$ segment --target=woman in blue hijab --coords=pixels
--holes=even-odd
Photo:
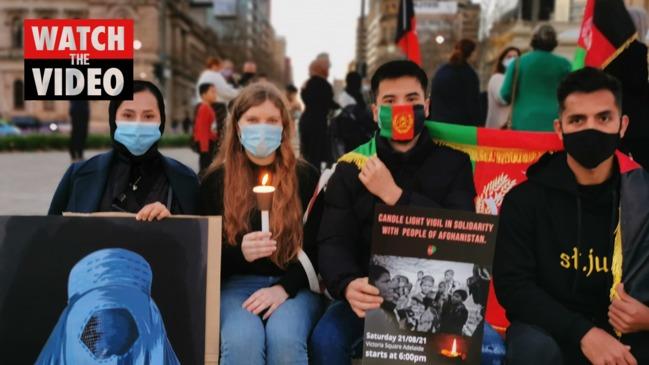
[[[36,362],[36,365],[127,365],[175,365],[179,362],[167,337],[162,317],[151,295],[152,271],[146,260],[136,253],[123,249],[112,248],[95,251],[78,262],[71,270],[68,283],[68,303]]]
[[[72,164],[63,177],[53,197],[48,214],[59,215],[65,212],[77,212],[86,213],[111,211],[137,213],[137,218],[143,220],[161,219],[172,214],[194,214],[197,202],[198,180],[194,172],[182,163],[162,155],[158,149],[158,144],[165,127],[165,107],[162,93],[152,82],[135,80],[133,86],[133,100],[111,100],[108,110],[108,116],[113,147],[110,151],[99,155],[85,161]]]

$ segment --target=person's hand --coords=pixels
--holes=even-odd
[[[581,339],[581,349],[585,356],[594,365],[637,365],[637,361],[630,352],[630,347],[623,344],[611,335],[600,328],[594,327]]]
[[[275,286],[259,289],[254,293],[243,303],[242,307],[253,314],[258,315],[265,310],[266,310],[263,317],[264,320],[268,319],[277,308],[287,300],[288,296],[285,290],[281,285],[273,285]]]
[[[612,303],[609,307],[608,318],[609,316],[609,322],[617,332],[624,334],[649,330],[649,307],[640,302],[627,294],[622,283],[617,286],[618,298],[614,299]]]
[[[344,294],[352,309],[359,318],[364,318],[366,311],[379,308],[384,299],[379,294],[379,289],[369,284],[367,277],[352,280],[347,286]]]
[[[152,221],[156,219],[161,220],[172,215],[165,205],[159,202],[154,202],[156,203],[151,203],[146,205],[138,212],[136,216],[136,220],[141,221]]]
[[[272,235],[270,232],[253,232],[245,235],[242,240],[241,249],[246,261],[252,262],[258,259],[271,256],[277,250],[277,242],[271,239]]]
[[[403,190],[397,186],[390,172],[383,162],[375,155],[367,160],[364,166],[359,174],[359,178],[369,192],[378,197],[387,205],[394,205],[400,199]]]

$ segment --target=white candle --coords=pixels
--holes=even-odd
[[[269,227],[269,211],[265,210],[263,211],[261,211],[261,224],[262,226],[261,231],[264,232],[270,232]]]
[[[275,191],[275,187],[271,186],[267,186],[261,185],[262,186],[257,186],[253,187],[253,192],[259,194],[267,194],[272,193]]]
[[[258,208],[261,213],[261,232],[270,232],[270,222],[269,211],[272,205],[272,197],[276,187],[265,185],[268,181],[268,175],[265,175],[262,183],[263,185],[253,187],[253,191],[256,195]]]

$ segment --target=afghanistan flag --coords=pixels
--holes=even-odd
[[[403,51],[408,59],[420,65],[421,65],[421,57],[418,38],[416,31],[416,24],[413,0],[401,0],[399,8],[398,22],[396,34],[396,43]]]
[[[415,136],[415,120],[423,121],[425,117],[425,113],[423,105],[416,105],[405,104],[401,105],[381,105],[379,108],[378,122],[381,136],[396,141],[411,141]]]
[[[587,66],[604,68],[623,51],[636,38],[636,29],[625,7],[623,0],[587,0],[578,41],[578,46],[573,63],[573,69],[578,69]]]

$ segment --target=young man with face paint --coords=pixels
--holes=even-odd
[[[428,104],[425,94],[427,79],[425,72],[413,62],[400,60],[386,63],[376,71],[371,81],[374,100],[372,107],[374,118],[379,124],[380,132],[371,140],[360,148],[365,154],[353,152],[342,157],[329,181],[325,197],[325,206],[318,239],[320,271],[328,290],[335,299],[314,330],[311,341],[312,352],[311,359],[314,364],[348,364],[362,339],[364,318],[367,311],[379,308],[383,302],[379,289],[368,283],[368,269],[371,247],[371,229],[374,219],[374,207],[378,204],[432,207],[473,211],[475,191],[470,160],[466,154],[436,144],[425,129],[424,120],[428,112]]]
[[[619,140],[625,134],[629,121],[621,112],[621,87],[616,79],[595,68],[586,68],[570,74],[558,88],[559,118],[554,122],[555,132],[564,141],[565,152],[545,155],[527,171],[528,180],[511,190],[503,202],[494,263],[494,283],[497,296],[512,323],[507,332],[508,364],[649,364],[649,298],[647,254],[649,250],[649,231],[646,224],[649,218],[649,174],[625,156],[615,153]]]

